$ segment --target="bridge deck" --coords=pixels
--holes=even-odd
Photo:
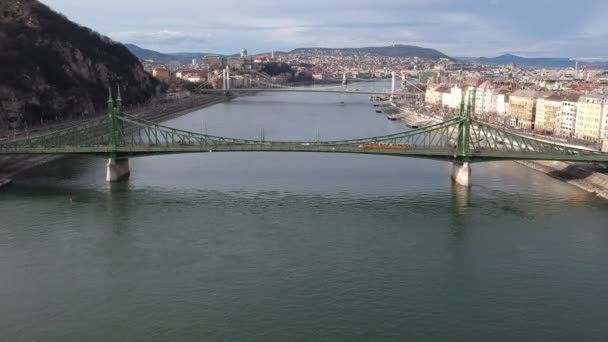
[[[204,145],[120,146],[114,148],[106,146],[92,146],[84,147],[62,146],[51,148],[28,148],[0,149],[0,155],[15,154],[48,154],[63,155],[78,154],[107,156],[111,154],[133,157],[140,157],[152,155],[198,153],[231,152],[298,152],[321,153],[344,153],[395,156],[448,160],[457,160],[455,148],[418,148],[414,146],[406,149],[366,148],[354,145],[324,145],[277,143],[263,143],[261,144],[240,144]],[[540,155],[536,153],[508,152],[499,152],[487,150],[473,151],[468,159],[472,162],[511,160],[551,160],[597,162],[608,162],[608,154],[600,153],[589,155],[567,155],[559,153],[547,153]]]

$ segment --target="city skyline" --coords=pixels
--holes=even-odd
[[[74,21],[105,34],[115,40],[166,53],[187,51],[200,52],[235,53],[245,46],[253,53],[275,50],[289,50],[300,47],[354,47],[405,44],[433,48],[451,56],[494,56],[509,53],[530,57],[562,57],[607,58],[608,26],[600,15],[608,9],[608,4],[594,0],[579,1],[576,7],[565,1],[510,1],[492,0],[481,2],[461,0],[432,1],[410,0],[399,3],[387,0],[323,2],[316,0],[285,6],[276,1],[266,0],[244,3],[234,0],[229,0],[219,3],[206,1],[178,0],[171,2],[147,2],[140,0],[125,2],[109,0],[96,4],[93,12],[89,3],[66,0],[42,0],[46,4],[64,14]]]

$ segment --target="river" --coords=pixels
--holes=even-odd
[[[30,171],[0,193],[0,341],[527,341],[604,341],[608,339],[608,224],[608,203],[578,189],[511,162],[473,164],[472,189],[454,187],[449,177],[451,165],[445,162],[381,156],[292,153],[213,153],[132,158],[130,182],[112,185],[105,183],[105,160],[89,157],[69,157]],[[267,93],[233,100],[166,122],[169,126],[233,137],[305,140],[363,137],[404,131],[407,127],[374,112],[365,95]]]

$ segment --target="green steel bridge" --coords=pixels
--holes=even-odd
[[[231,152],[305,152],[366,154],[409,157],[450,161],[454,163],[454,178],[459,184],[468,185],[470,172],[469,163],[508,160],[550,160],[592,162],[608,162],[608,153],[551,143],[519,135],[472,119],[470,104],[466,109],[463,102],[460,116],[434,125],[401,133],[356,139],[321,141],[274,141],[261,138],[257,140],[223,137],[172,128],[129,115],[124,112],[120,94],[115,102],[110,94],[107,116],[90,120],[83,124],[40,135],[0,141],[0,155],[35,155],[39,154],[64,155],[82,154],[108,158],[107,181],[116,181],[127,178],[130,173],[128,158],[155,155],[185,153]]]

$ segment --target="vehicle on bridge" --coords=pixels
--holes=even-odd
[[[371,149],[390,150],[409,150],[411,146],[405,145],[396,145],[370,144],[362,144],[358,146],[360,147],[358,148],[365,149]]]

